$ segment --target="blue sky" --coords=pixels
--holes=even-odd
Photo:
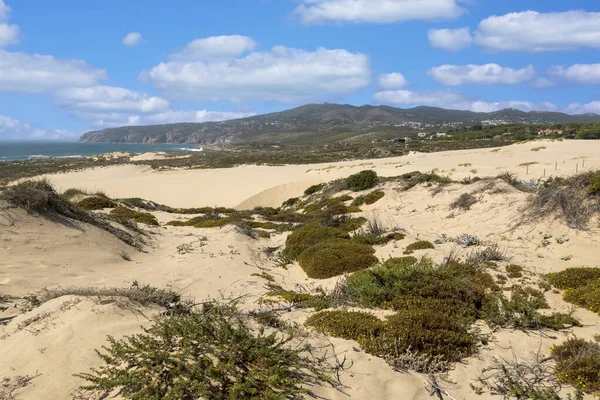
[[[573,113],[600,112],[600,3],[596,0],[503,0],[229,0],[211,1],[105,0],[101,2],[66,0],[0,0],[0,138],[41,139],[73,139],[87,130],[126,125],[221,120],[286,109],[311,102],[334,102],[356,104],[385,104],[404,108],[420,105],[486,111],[510,107],[526,110],[553,110]]]

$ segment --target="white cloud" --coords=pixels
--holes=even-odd
[[[95,127],[135,126],[188,122],[197,123],[213,121],[222,121],[252,116],[256,113],[210,111],[204,110],[195,111],[167,110],[167,111],[150,114],[131,114],[133,115],[115,113],[111,113],[88,115],[88,119],[92,119]]]
[[[378,92],[373,96],[373,100],[378,103],[407,106],[429,106],[449,109],[468,110],[478,112],[491,112],[506,108],[516,108],[524,111],[541,110],[556,110],[557,108],[553,103],[543,103],[539,104],[523,101],[488,102],[482,101],[474,97],[465,95],[459,92],[447,90],[435,91],[416,92],[404,90],[397,90],[395,91],[384,91]]]
[[[477,65],[471,64],[463,66],[451,65],[444,65],[430,69],[428,73],[435,81],[443,85],[450,86],[475,85],[496,85],[500,84],[511,85],[531,80],[535,72],[533,65],[522,69],[516,69],[505,67],[491,63],[493,64]]]
[[[246,52],[251,51],[256,47],[256,42],[249,37],[237,35],[231,35],[229,36],[216,36],[199,39],[194,40],[187,45],[179,52],[170,57],[174,59],[193,60],[230,58],[238,56]]]
[[[600,114],[600,101],[593,101],[586,104],[575,103],[568,105],[567,112],[573,114],[582,114],[591,113]]]
[[[23,123],[10,117],[0,115],[0,139],[22,139],[20,140],[42,139],[46,140],[51,139],[75,139],[81,135],[75,132],[64,130],[56,130],[50,131],[43,129],[35,128],[26,123]]]
[[[330,22],[375,23],[390,23],[413,20],[431,20],[454,19],[463,14],[465,10],[457,4],[458,0],[302,0],[302,4],[295,9],[294,14],[300,17],[301,21],[306,24]]]
[[[143,39],[141,33],[137,32],[133,32],[129,33],[123,38],[122,43],[127,46],[129,47],[133,47],[138,45],[142,43]]]
[[[399,73],[392,73],[388,74],[381,74],[378,79],[378,84],[380,88],[385,89],[397,89],[402,88],[408,85],[409,83],[403,75]]]
[[[327,99],[335,95],[351,93],[368,85],[370,78],[369,60],[366,55],[339,49],[331,50],[320,48],[313,52],[281,46],[277,46],[266,52],[253,52],[244,57],[230,60],[196,61],[172,61],[159,64],[149,71],[141,74],[140,79],[150,83],[167,95],[180,99],[203,100],[215,100],[226,99],[231,101],[252,100],[262,100],[294,103],[315,100]]]
[[[9,14],[10,14],[11,8],[6,5],[3,0],[0,0],[0,21],[2,21],[7,19]]]
[[[16,25],[11,25],[4,23],[0,23],[0,48],[6,47],[6,46],[19,43],[19,37],[21,33],[19,27]]]
[[[533,11],[511,13],[501,16],[492,16],[480,22],[478,29],[475,33],[475,43],[489,50],[496,51],[518,51],[537,52],[575,50],[582,48],[589,48],[600,49],[600,12],[575,11],[546,13],[541,13]]]
[[[549,71],[550,74],[574,83],[583,84],[600,84],[600,64],[575,64],[567,68],[560,66],[552,67]]]
[[[470,31],[468,27],[456,29],[430,29],[428,32],[428,37],[431,47],[451,51],[456,51],[472,45],[473,39]]]
[[[83,87],[94,85],[99,81],[107,78],[106,72],[92,67],[84,61],[75,59],[57,59],[52,56],[12,52],[8,52],[0,49],[0,92],[10,92],[39,93],[67,87],[79,86]]]
[[[110,112],[124,113],[129,112],[152,113],[164,111],[170,108],[169,102],[159,97],[153,97],[144,93],[136,92],[124,88],[105,86],[94,86],[86,88],[69,88],[58,91],[55,96],[55,100],[58,105],[66,108],[74,112],[99,112],[103,113]]]
[[[556,82],[550,79],[546,78],[538,78],[532,81],[530,86],[534,88],[535,89],[543,89],[555,86]]]

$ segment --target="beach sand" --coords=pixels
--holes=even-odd
[[[266,281],[254,275],[267,270],[285,289],[334,287],[338,279],[312,280],[295,264],[288,269],[278,268],[261,250],[284,245],[286,234],[275,235],[270,239],[254,240],[237,232],[234,227],[206,229],[164,226],[169,220],[186,217],[159,212],[154,213],[162,226],[148,228],[152,233],[143,252],[137,252],[104,231],[79,223],[62,223],[14,209],[2,210],[8,218],[0,219],[0,293],[19,296],[48,287],[127,287],[135,281],[179,291],[198,301],[245,295],[242,307],[257,308]],[[543,176],[562,176],[600,167],[600,141],[542,141],[491,149],[409,155],[405,157],[312,165],[252,166],[210,170],[155,171],[143,166],[118,166],[47,176],[60,191],[72,187],[103,191],[112,198],[139,197],[176,207],[228,206],[250,209],[256,206],[279,206],[283,200],[301,195],[309,185],[341,178],[365,169],[374,169],[382,176],[395,176],[412,171],[436,171],[456,179],[472,176],[494,176],[507,170],[524,179],[537,179]],[[478,182],[470,185],[450,184],[439,194],[422,185],[402,193],[391,183],[384,184],[385,197],[373,205],[362,206],[364,216],[376,218],[389,227],[406,230],[406,239],[376,248],[379,260],[401,256],[405,247],[416,240],[430,240],[470,233],[489,244],[498,244],[534,283],[540,274],[557,271],[572,266],[596,266],[600,255],[598,224],[586,231],[575,231],[554,218],[517,226],[522,208],[529,196],[499,181],[502,192],[494,194],[482,187],[486,183]],[[72,375],[101,364],[93,351],[105,342],[106,335],[121,336],[138,332],[156,311],[114,302],[99,302],[91,298],[65,297],[53,300],[0,328],[0,376],[38,375],[29,386],[15,393],[17,399],[68,399],[82,381]],[[494,340],[448,373],[443,386],[454,399],[499,399],[487,392],[476,396],[471,386],[495,357],[527,358],[539,350],[547,355],[550,347],[573,335],[590,340],[600,329],[600,316],[579,308],[574,314],[584,322],[584,327],[542,335],[503,329],[494,333]],[[336,351],[352,360],[353,366],[340,374],[343,392],[327,387],[314,388],[316,393],[326,399],[430,399],[426,375],[396,372],[383,360],[360,351],[357,342],[331,338]],[[465,192],[479,192],[478,202],[467,212],[450,211],[449,204]],[[448,242],[417,254],[428,254],[439,263],[453,251],[468,252]],[[557,293],[547,292],[546,297],[553,310],[566,311],[571,307]],[[287,320],[302,323],[310,314],[310,310],[296,310],[284,315]],[[570,239],[563,244],[541,245],[545,234]],[[311,341],[318,345],[328,342],[316,333]],[[17,310],[8,309],[0,317],[19,314]],[[188,245],[190,252],[178,252],[180,245]],[[123,251],[131,255],[131,262],[120,257]]]

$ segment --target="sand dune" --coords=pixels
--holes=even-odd
[[[415,170],[428,171],[435,169],[456,179],[472,176],[494,176],[503,171],[514,173],[524,179],[538,179],[543,177],[572,175],[578,170],[587,170],[600,167],[600,143],[596,141],[537,141],[495,149],[479,149],[427,154],[413,153],[405,157],[306,165],[266,166],[243,166],[225,169],[203,170],[154,171],[148,167],[131,165],[93,169],[47,176],[58,189],[63,190],[73,187],[91,190],[102,190],[112,197],[140,197],[176,207],[224,206],[235,207],[264,191],[295,182],[324,182],[344,177],[364,169],[375,169],[380,176],[395,176]],[[271,204],[283,197],[281,201],[299,194],[299,190],[292,190],[272,201],[268,195],[260,196],[261,201],[252,201],[252,206]],[[280,194],[277,189],[270,194]]]
[[[0,220],[0,293],[21,296],[45,287],[72,286],[127,287],[136,281],[159,287],[169,287],[197,300],[245,295],[242,308],[261,309],[258,299],[265,291],[265,280],[254,275],[266,271],[285,289],[324,287],[331,290],[338,279],[310,280],[298,265],[280,269],[262,250],[283,245],[287,234],[273,235],[271,239],[254,240],[237,232],[233,226],[208,229],[164,226],[169,220],[193,217],[156,212],[160,227],[146,227],[150,233],[144,253],[136,251],[105,232],[83,224],[51,220],[13,209],[0,209]],[[189,207],[212,205],[247,208],[272,205],[301,194],[311,184],[341,178],[364,169],[375,169],[381,176],[396,176],[408,171],[436,169],[457,179],[468,176],[495,175],[503,171],[515,172],[524,179],[536,179],[547,173],[566,175],[600,166],[600,142],[530,142],[495,150],[475,150],[430,154],[413,154],[400,158],[282,167],[248,166],[229,169],[156,172],[141,166],[122,166],[48,176],[59,189],[74,187],[105,191],[111,197],[141,197],[174,206]],[[479,182],[468,185],[450,184],[438,193],[423,185],[401,192],[394,181],[382,185],[385,196],[375,204],[362,206],[363,215],[380,220],[387,227],[407,231],[405,240],[377,247],[378,259],[402,256],[406,246],[416,240],[431,240],[468,233],[489,244],[497,244],[511,257],[510,262],[522,265],[528,278],[534,283],[541,274],[581,265],[596,266],[600,252],[597,220],[588,231],[576,231],[550,216],[542,221],[519,225],[520,211],[529,196],[499,181],[496,192]],[[100,364],[93,350],[104,344],[106,335],[120,336],[138,332],[147,319],[155,310],[124,306],[123,301],[63,296],[0,326],[0,376],[39,375],[28,387],[18,392],[17,399],[68,399],[82,381],[72,375]],[[575,314],[585,325],[565,332],[540,335],[504,329],[494,333],[494,340],[449,373],[443,387],[456,399],[500,399],[488,393],[477,396],[470,386],[495,356],[526,358],[539,349],[546,354],[551,346],[572,335],[589,339],[600,329],[600,316],[579,308]],[[315,389],[317,394],[328,399],[431,399],[424,374],[394,372],[383,360],[362,352],[354,341],[331,339],[338,353],[347,355],[354,365],[339,376],[346,387],[341,391],[323,387]],[[446,242],[416,255],[428,255],[438,262],[457,249],[464,256],[471,251]],[[451,210],[449,204],[465,192],[476,193],[478,202],[468,211]],[[557,293],[547,292],[546,297],[553,310],[568,311],[570,307]],[[294,310],[284,315],[286,320],[302,323],[309,316],[310,310]],[[546,234],[569,240],[542,245]],[[316,345],[329,343],[316,333],[310,340]],[[19,310],[11,308],[0,315],[17,315]],[[121,253],[127,252],[133,261],[123,260]],[[519,164],[532,162],[528,170]]]

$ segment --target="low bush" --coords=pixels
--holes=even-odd
[[[575,267],[571,268],[568,268],[560,272],[547,274],[546,279],[554,286],[563,290],[568,289],[572,289],[584,286],[593,281],[600,279],[600,268],[582,267]]]
[[[298,257],[299,264],[309,277],[315,279],[324,279],[368,268],[376,264],[378,261],[374,255],[375,251],[371,246],[365,245],[342,239],[330,239],[319,243],[301,252]]]
[[[439,175],[435,173],[422,173],[418,171],[408,173],[404,174],[399,177],[403,184],[402,189],[404,190],[408,190],[420,184],[425,183],[432,184],[430,183],[447,184],[454,182],[450,178]]]
[[[110,216],[116,221],[122,223],[130,221],[147,224],[148,225],[159,226],[158,222],[152,214],[143,212],[136,211],[123,206],[119,206],[110,212]]]
[[[87,195],[88,193],[84,190],[76,188],[70,188],[61,193],[60,196],[67,200],[70,200],[76,196],[81,195]]]
[[[600,279],[596,279],[587,283],[587,285],[565,290],[563,294],[563,299],[566,301],[587,309],[593,312],[600,314]]]
[[[313,308],[318,311],[331,307],[332,303],[330,296],[323,294],[314,295],[307,293],[300,293],[277,288],[269,291],[263,296],[263,301],[267,303],[269,298],[280,298],[289,303],[293,303],[297,308]]]
[[[100,197],[89,197],[77,202],[78,206],[86,210],[100,210],[108,208],[116,208],[118,204],[108,198]]]
[[[523,277],[523,267],[522,267],[518,265],[512,264],[507,266],[506,265],[506,270],[510,278],[519,278]]]
[[[594,174],[590,177],[590,181],[588,185],[588,190],[589,194],[595,195],[596,194],[600,194],[600,171],[597,171],[593,173]]]
[[[471,194],[467,193],[463,193],[456,199],[450,204],[450,209],[457,209],[457,208],[465,211],[470,210],[472,206],[478,202],[477,198]]]
[[[505,261],[506,257],[505,252],[501,251],[498,245],[494,244],[486,247],[482,249],[474,251],[467,257],[467,263],[474,265],[479,265],[494,261]]]
[[[383,191],[375,191],[368,194],[364,197],[364,203],[368,205],[371,205],[375,203],[385,196],[385,192]]]
[[[427,310],[407,310],[388,317],[385,321],[367,313],[346,311],[334,311],[317,313],[309,318],[305,323],[321,332],[334,336],[357,341],[366,352],[384,358],[393,365],[397,359],[405,356],[406,352],[410,351],[416,356],[424,355],[448,361],[456,361],[475,353],[477,341],[476,336],[468,332],[467,328],[445,315]],[[422,369],[427,369],[426,362]]]
[[[345,180],[345,185],[347,189],[356,192],[365,190],[370,189],[376,186],[379,180],[379,179],[375,171],[370,170],[366,170],[350,176]]]
[[[304,194],[307,196],[314,194],[322,190],[324,186],[324,184],[319,184],[311,186],[304,191]]]
[[[140,240],[124,230],[114,227],[110,224],[102,217],[86,211],[62,197],[58,194],[47,180],[35,180],[33,181],[25,181],[13,186],[8,187],[0,192],[0,199],[1,199],[16,207],[22,208],[29,212],[34,212],[44,215],[57,215],[93,225],[112,234],[124,242],[134,247],[141,248]]]
[[[300,199],[297,197],[292,197],[294,198],[290,198],[282,203],[282,207],[291,207],[298,203]]]
[[[307,249],[323,241],[331,239],[349,239],[350,237],[348,233],[344,230],[337,228],[321,226],[319,223],[310,223],[293,231],[286,240],[286,245],[283,251],[283,256],[291,260],[296,260],[301,253]]]
[[[565,383],[569,384],[587,393],[600,394],[600,344],[596,341],[587,341],[577,338],[570,338],[562,344],[555,346],[551,349],[551,354],[556,363],[555,372],[559,381]]]
[[[427,241],[417,241],[407,246],[404,252],[404,254],[411,254],[415,251],[420,250],[430,249],[434,249],[435,247],[431,242]]]
[[[311,356],[311,347],[305,344],[293,347],[287,345],[292,338],[288,335],[266,334],[262,331],[255,334],[249,329],[243,316],[232,307],[210,304],[204,306],[202,312],[181,316],[161,317],[154,320],[153,325],[140,334],[129,336],[119,340],[109,336],[108,343],[98,354],[103,362],[102,366],[78,375],[89,383],[82,388],[104,397],[116,390],[126,399],[195,399],[202,398],[214,400],[239,399],[300,399],[311,393],[307,387],[324,384],[333,384],[330,367],[326,367],[323,362]]]

